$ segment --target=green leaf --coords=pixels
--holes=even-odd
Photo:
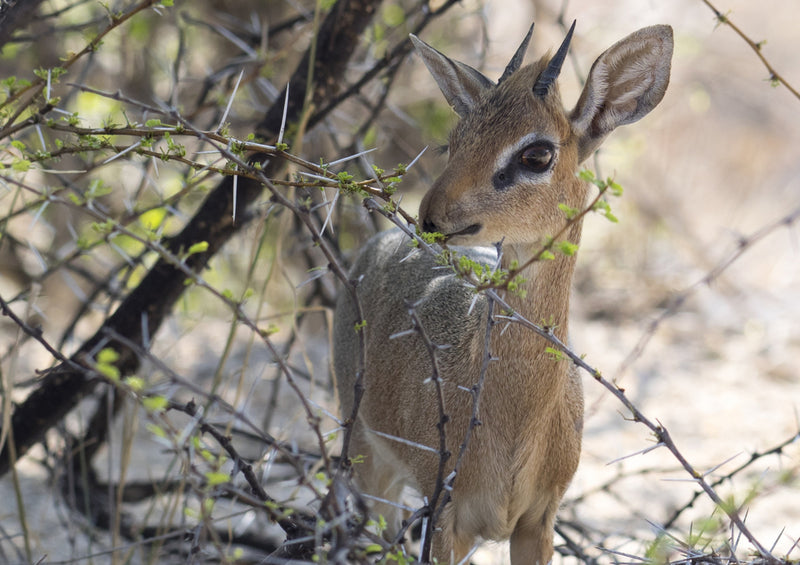
[[[19,172],[26,172],[30,169],[31,165],[30,161],[26,159],[18,159],[13,162],[11,167],[14,171]]]
[[[90,227],[95,231],[102,234],[108,234],[112,232],[114,228],[114,220],[110,219],[103,223],[93,222]]]
[[[558,361],[565,359],[566,355],[562,351],[549,346],[545,350],[547,354],[549,354],[553,360]]]
[[[139,217],[139,222],[147,231],[155,231],[162,225],[167,215],[167,209],[163,207],[157,207],[142,213]]]
[[[561,211],[565,213],[567,220],[571,220],[581,212],[576,208],[571,207],[563,203],[558,203],[558,207]]]
[[[119,353],[112,348],[105,348],[97,354],[95,369],[107,378],[113,381],[118,381],[120,377],[120,369],[114,365],[119,359]]]
[[[209,485],[213,487],[222,484],[226,484],[230,482],[230,476],[226,473],[217,471],[215,472],[209,472],[205,473],[205,477]]]
[[[275,324],[271,324],[266,328],[259,328],[259,332],[262,337],[267,337],[274,334],[279,332],[280,328]]]
[[[567,241],[560,241],[557,245],[557,249],[563,254],[567,256],[572,256],[576,253],[578,249],[578,245]]]
[[[190,246],[187,252],[187,257],[195,254],[202,253],[207,251],[209,247],[209,243],[206,241],[201,241]]]
[[[110,380],[114,381],[118,381],[120,377],[120,372],[118,368],[114,365],[106,364],[98,364],[94,367],[97,371]]]
[[[107,364],[114,363],[119,360],[120,356],[118,352],[112,348],[103,348],[97,355],[96,359],[98,363]]]
[[[444,241],[445,237],[443,233],[437,232],[421,232],[418,234],[427,244],[433,244],[439,242]]]
[[[128,386],[135,392],[141,392],[145,388],[146,384],[144,380],[141,377],[132,376],[125,378],[123,382]]]
[[[150,423],[146,424],[146,429],[156,436],[162,438],[166,438],[167,434],[163,428],[157,425]]]
[[[145,409],[149,412],[162,412],[168,407],[169,403],[168,399],[164,397],[159,395],[160,396],[154,396],[146,397],[142,399],[142,404]]]

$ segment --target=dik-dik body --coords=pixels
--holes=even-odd
[[[444,233],[446,245],[465,247],[474,259],[491,264],[496,254],[486,248],[502,240],[501,266],[508,269],[513,260],[522,265],[569,221],[558,204],[580,209],[587,203],[588,186],[575,175],[580,163],[592,154],[615,127],[641,119],[661,101],[668,83],[673,43],[671,27],[655,26],[641,29],[612,46],[595,61],[575,109],[565,112],[556,82],[573,30],[554,56],[520,68],[530,32],[497,84],[467,65],[454,61],[412,36],[416,49],[460,119],[450,135],[448,165],[423,199],[418,217],[424,230]],[[488,302],[449,270],[437,265],[428,252],[411,253],[409,238],[396,229],[376,235],[363,247],[352,269],[364,315],[366,339],[365,391],[354,427],[349,456],[364,456],[353,466],[357,483],[367,494],[396,501],[404,485],[414,486],[423,496],[432,496],[437,476],[440,417],[430,354],[419,333],[404,332],[412,327],[407,304],[414,303],[426,337],[442,347],[436,354],[448,422],[445,428],[449,458],[445,477],[452,468],[473,414],[473,388],[479,380],[485,349]],[[510,539],[512,564],[549,562],[553,552],[553,528],[557,507],[578,465],[582,431],[583,405],[581,381],[573,365],[546,352],[547,341],[521,326],[498,324],[491,329],[489,348],[492,356],[479,399],[479,426],[474,429],[452,492],[452,499],[442,515],[432,550],[439,563],[462,560],[477,539]],[[576,257],[559,254],[552,260],[535,262],[526,270],[522,293],[506,293],[505,300],[516,312],[533,322],[548,324],[560,340],[567,342],[570,289]],[[359,320],[349,294],[342,292],[335,314],[335,369],[343,419],[352,412],[359,347],[355,326]],[[394,527],[400,524],[398,510],[387,504],[373,504],[373,512],[383,514]],[[575,245],[580,241],[582,221],[575,221],[562,237]],[[434,448],[429,451],[394,437]]]

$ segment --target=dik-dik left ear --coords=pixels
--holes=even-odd
[[[451,59],[421,40],[416,36],[410,33],[410,38],[420,56],[441,90],[448,102],[461,117],[466,116],[484,92],[494,87],[495,83],[475,69],[463,63]]]
[[[415,34],[410,34],[410,38],[420,56],[437,83],[448,102],[462,118],[468,114],[483,94],[496,86],[494,82],[477,70],[463,63],[451,59],[418,38]],[[533,23],[523,40],[505,69],[497,84],[501,83],[520,68],[533,32]]]
[[[578,136],[579,163],[583,161],[595,151],[610,132],[619,126],[637,121],[652,110],[662,100],[669,81],[673,43],[672,27],[665,25],[658,25],[641,29],[618,42],[598,57],[591,69],[588,80],[577,104],[570,117],[575,132]]]

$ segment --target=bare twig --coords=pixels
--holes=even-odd
[[[718,22],[731,28],[756,54],[759,59],[766,68],[769,74],[769,80],[773,83],[778,83],[782,85],[793,95],[800,100],[800,93],[779,73],[775,69],[763,54],[762,49],[764,42],[755,42],[738,27],[731,19],[728,14],[724,14],[720,11],[708,0],[700,0],[713,11]]]

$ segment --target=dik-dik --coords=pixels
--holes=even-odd
[[[581,208],[587,204],[588,187],[575,173],[615,127],[640,120],[661,101],[669,80],[673,44],[671,27],[660,25],[639,30],[609,48],[595,62],[574,110],[564,110],[556,81],[569,46],[572,28],[556,54],[519,69],[530,35],[530,31],[497,84],[468,65],[452,60],[412,35],[413,44],[447,100],[461,118],[450,134],[448,165],[423,198],[418,221],[424,231],[444,234],[444,245],[455,246],[474,259],[492,264],[498,255],[491,245],[502,241],[500,267],[523,264],[568,223],[563,206]],[[414,305],[425,336],[441,347],[435,352],[446,414],[447,474],[451,471],[473,414],[473,388],[478,382],[486,349],[488,300],[426,252],[414,252],[409,238],[397,229],[374,236],[358,255],[350,276],[356,281],[366,335],[366,364],[363,376],[364,393],[354,426],[349,456],[360,456],[353,466],[357,483],[366,494],[395,501],[407,484],[429,498],[434,491],[439,461],[439,409],[431,355],[419,331],[413,333],[408,304]],[[511,564],[547,563],[553,555],[553,527],[558,506],[579,462],[583,414],[582,386],[576,367],[546,351],[548,342],[521,325],[493,324],[488,347],[492,357],[479,398],[478,426],[474,428],[452,490],[452,499],[440,517],[432,554],[442,563],[461,560],[478,539],[510,540]],[[570,289],[576,257],[557,253],[555,259],[536,261],[526,270],[521,292],[504,294],[512,310],[534,323],[546,323],[561,341],[567,342]],[[335,313],[335,370],[342,417],[349,418],[354,404],[354,387],[360,352],[356,324],[361,322],[348,292],[342,292]],[[392,527],[399,527],[399,513],[391,504],[373,504],[373,513],[384,515]],[[579,245],[583,222],[574,220],[562,238]]]

